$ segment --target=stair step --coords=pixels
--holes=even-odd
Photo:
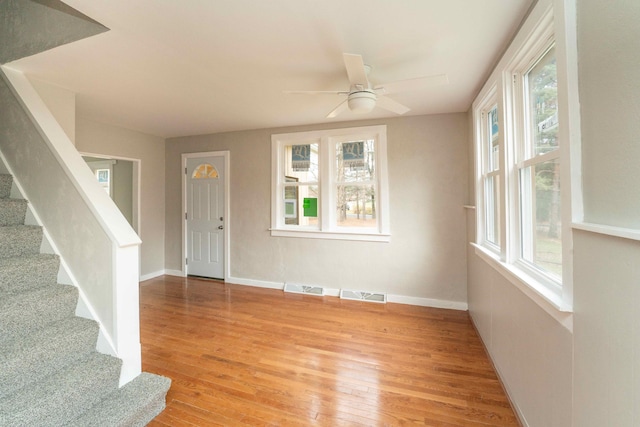
[[[4,397],[29,384],[38,381],[75,362],[95,350],[99,327],[95,321],[77,317],[70,317],[54,323],[36,333],[25,336],[3,346],[0,356],[0,398]]]
[[[117,389],[121,364],[121,360],[116,358],[98,353],[92,352],[78,363],[68,367],[36,383],[21,389],[0,401],[0,426],[37,426],[42,427],[65,426]]]
[[[42,287],[16,294],[0,299],[0,346],[15,339],[37,331],[49,324],[74,315],[78,297],[78,289],[68,285],[55,285]]]
[[[28,204],[27,200],[19,199],[4,199],[0,198],[0,226],[20,225],[24,225],[26,211]]]
[[[143,372],[136,378],[110,395],[77,419],[67,425],[67,427],[91,427],[114,426],[141,427],[146,425],[165,408],[165,397],[171,383],[169,378]]]
[[[53,285],[57,283],[57,276],[59,269],[59,259],[56,255],[48,254],[37,254],[28,256],[11,258],[0,258],[0,295],[8,295],[45,285]]]
[[[32,255],[39,253],[42,242],[43,233],[42,228],[38,226],[21,225],[9,226],[0,227],[0,258],[5,258]]]
[[[11,198],[14,180],[10,174],[0,174],[0,426],[37,426],[41,427],[66,426],[144,426],[164,409],[166,396],[171,382],[168,378],[143,373],[122,388],[118,388],[122,363],[120,359],[99,353],[95,350],[99,328],[98,322],[74,316],[78,298],[78,289],[72,286],[56,284],[61,261],[57,255],[40,254],[43,240],[43,228],[38,226],[24,225],[28,201]]]
[[[12,187],[13,179],[12,175],[6,174],[0,174],[0,198],[8,198],[10,195],[11,189]]]

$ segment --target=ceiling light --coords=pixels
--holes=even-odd
[[[367,113],[373,110],[376,104],[376,97],[375,93],[368,91],[351,92],[348,97],[348,107],[352,112],[360,114]]]

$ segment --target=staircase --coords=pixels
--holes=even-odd
[[[76,287],[57,284],[59,261],[57,256],[40,253],[43,235],[42,228],[24,224],[28,201],[9,198],[13,181],[10,175],[0,174],[0,426],[106,426],[144,426],[164,409],[166,393],[170,385],[169,379],[155,375],[143,373],[123,387],[118,389],[121,360],[95,351],[98,332],[97,322],[74,316],[78,294]]]

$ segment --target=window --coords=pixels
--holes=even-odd
[[[557,311],[570,311],[572,303],[571,264],[571,233],[563,225],[571,222],[570,162],[572,153],[571,140],[579,142],[576,131],[580,127],[570,109],[579,107],[576,92],[570,92],[569,75],[576,71],[565,43],[574,37],[556,38],[556,31],[566,32],[573,23],[555,21],[553,7],[562,3],[540,0],[536,6],[473,104],[476,176],[476,252],[540,304],[553,306]]]
[[[520,103],[523,125],[519,133],[519,146],[517,163],[519,179],[520,245],[520,257],[524,263],[558,283],[562,282],[562,254],[560,192],[560,170],[561,166],[558,133],[559,127],[557,81],[555,49],[552,44],[541,57],[536,58],[535,62],[516,82]]]
[[[218,179],[219,177],[218,172],[214,166],[210,164],[204,163],[195,168],[192,174],[192,179]]]
[[[98,158],[84,157],[87,164],[92,171],[101,187],[102,187],[109,196],[113,198],[113,187],[112,183],[113,179],[113,168],[116,163],[116,160],[96,159]]]
[[[478,138],[481,152],[479,168],[481,172],[482,191],[485,202],[484,207],[484,221],[482,225],[483,239],[492,250],[498,251],[501,245],[500,238],[500,230],[501,226],[500,217],[500,157],[498,109],[495,87],[483,102],[480,108],[479,121],[477,128],[479,132]]]
[[[101,186],[106,192],[107,194],[111,194],[111,169],[96,169],[95,174],[98,182]]]
[[[386,126],[372,126],[366,127],[272,135],[272,236],[279,236],[381,241],[389,241],[388,188],[386,166]]]

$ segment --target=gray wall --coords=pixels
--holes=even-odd
[[[137,228],[137,224],[133,225],[133,208],[132,204],[133,200],[133,161],[117,160],[113,167],[113,175],[112,179],[113,191],[113,199],[116,204],[129,223],[135,229]]]
[[[578,6],[579,83],[580,84],[585,221],[609,226],[626,227],[640,239],[640,34],[640,2],[620,0],[580,0]],[[640,241],[581,231],[575,231],[574,236],[575,380],[574,427],[606,426],[627,427],[640,426]]]
[[[105,27],[75,10],[59,0],[40,0],[36,1],[18,0],[0,0],[0,16],[2,20],[0,27],[0,63],[4,64],[14,60],[36,54],[55,47],[107,31]]]
[[[164,218],[165,200],[164,193],[165,189],[164,162],[164,139],[92,121],[79,116],[76,120],[76,148],[81,152],[96,154],[106,156],[123,157],[140,160],[141,175],[140,190],[140,229],[138,233],[142,241],[141,250],[141,276],[159,274],[164,273]]]
[[[231,277],[280,283],[291,282],[322,285],[331,288],[346,288],[387,292],[398,295],[466,303],[465,215],[463,206],[467,199],[467,145],[468,122],[466,113],[444,115],[408,117],[380,120],[289,128],[269,129],[169,139],[166,143],[166,269],[181,270],[181,153],[229,150],[231,154]],[[277,133],[368,125],[387,124],[392,239],[390,243],[356,242],[270,237],[271,157],[271,135]]]

